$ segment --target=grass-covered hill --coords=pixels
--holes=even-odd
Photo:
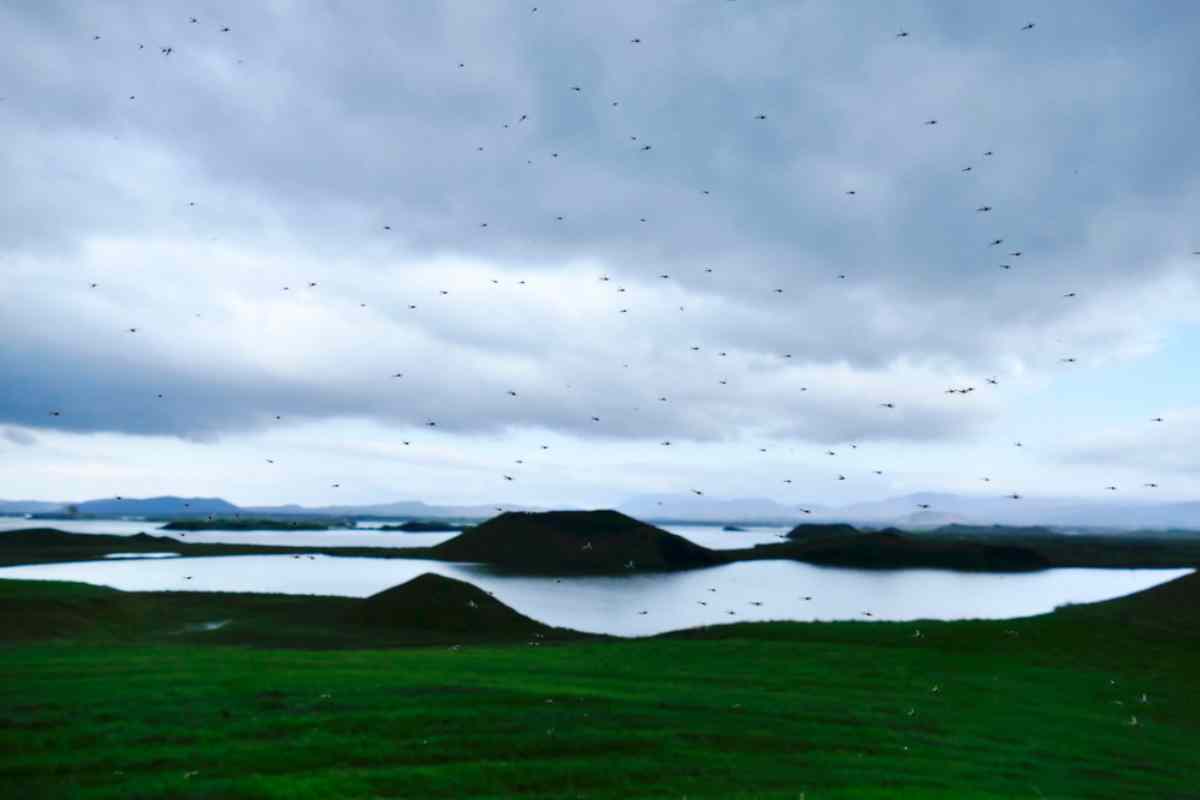
[[[712,551],[683,538],[614,511],[560,511],[539,513],[507,512],[474,527],[454,538],[431,548],[437,557],[448,560],[480,562],[517,569],[552,572],[613,572],[629,569],[684,569],[722,563],[722,558]]]
[[[940,623],[766,623],[723,626],[643,640],[582,641],[550,647],[523,642],[380,650],[391,645],[386,626],[350,624],[347,618],[357,599],[128,593],[129,606],[108,614],[103,636],[85,620],[112,592],[69,584],[0,581],[0,632],[25,615],[31,630],[48,621],[39,608],[86,626],[55,641],[4,638],[0,654],[0,796],[93,798],[472,797],[931,799],[1092,798],[1099,800],[1194,800],[1200,796],[1200,768],[1194,755],[1200,724],[1200,580],[1195,574],[1129,597],[1021,620]],[[302,639],[354,650],[296,650]],[[200,623],[231,618],[227,627],[197,633]],[[330,624],[348,629],[340,643],[326,632]],[[290,635],[293,649],[265,649]]]
[[[430,573],[424,573],[414,579],[371,596],[355,604],[347,615],[347,619],[358,624],[388,629],[490,635],[498,639],[507,636],[518,638],[542,635],[550,631],[548,627],[519,613],[470,583]]]

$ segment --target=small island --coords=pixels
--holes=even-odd
[[[743,532],[747,529],[734,525],[726,525],[722,527],[722,531],[729,532]]]
[[[400,532],[423,533],[446,532],[460,532],[472,526],[455,524],[439,521],[431,521],[412,520],[396,525],[383,525],[378,530],[384,532]]]

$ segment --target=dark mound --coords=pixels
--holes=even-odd
[[[811,563],[876,568],[926,567],[978,571],[1019,571],[1043,569],[1051,565],[1048,559],[1032,549],[1020,546],[907,535],[893,528],[863,534],[850,527],[854,534],[800,539],[797,557]]]
[[[793,540],[800,540],[841,536],[852,536],[859,535],[860,531],[851,525],[842,523],[832,524],[801,524],[796,526],[787,534],[787,538]]]
[[[405,583],[366,598],[349,615],[350,620],[360,624],[397,629],[485,635],[489,637],[524,636],[553,629],[520,614],[471,584],[431,573],[425,573]]]
[[[734,525],[726,525],[722,527],[722,531],[731,532],[743,532],[747,529]]]
[[[455,532],[463,530],[468,526],[458,525],[436,521],[420,521],[415,520],[396,525],[382,525],[379,530],[385,532]]]
[[[723,563],[717,554],[688,540],[614,511],[506,512],[457,536],[433,548],[436,558],[479,562],[538,572],[614,572],[632,569],[679,569]]]

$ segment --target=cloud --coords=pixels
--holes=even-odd
[[[7,285],[0,322],[0,372],[16,390],[0,397],[0,423],[71,431],[166,435],[209,441],[299,421],[364,419],[407,430],[435,420],[443,430],[487,438],[514,429],[545,429],[593,440],[680,438],[708,441],[763,435],[810,442],[970,440],[1002,410],[982,380],[1000,374],[1007,385],[1054,374],[1065,355],[1096,368],[1152,351],[1173,322],[1194,317],[1200,293],[1190,255],[1200,197],[1200,159],[1177,101],[1195,82],[1188,25],[1157,25],[1157,14],[1130,6],[1097,16],[1082,2],[1038,9],[1037,31],[1022,35],[1023,12],[982,6],[967,13],[915,2],[900,12],[784,3],[567,6],[538,12],[499,2],[420,7],[374,2],[338,10],[282,4],[233,6],[193,27],[161,4],[131,1],[85,11],[70,3],[23,4],[0,11],[8,42],[0,61],[3,82],[0,223]],[[958,384],[980,388],[970,399],[942,394]]]
[[[1103,428],[1084,437],[1077,437],[1065,444],[1060,455],[1061,461],[1067,464],[1114,465],[1133,470],[1140,470],[1151,481],[1164,474],[1182,475],[1192,478],[1200,476],[1200,407],[1183,407],[1169,410],[1158,416]]]
[[[0,438],[12,444],[19,446],[29,446],[33,445],[37,442],[37,438],[29,431],[17,428],[9,428],[0,428]]]

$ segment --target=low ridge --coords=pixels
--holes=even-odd
[[[795,545],[793,556],[809,563],[874,568],[927,567],[977,571],[1019,571],[1043,569],[1051,566],[1050,560],[1035,550],[1024,546],[914,535],[892,528],[870,532],[862,532],[849,525],[802,525],[792,530],[786,537]]]

